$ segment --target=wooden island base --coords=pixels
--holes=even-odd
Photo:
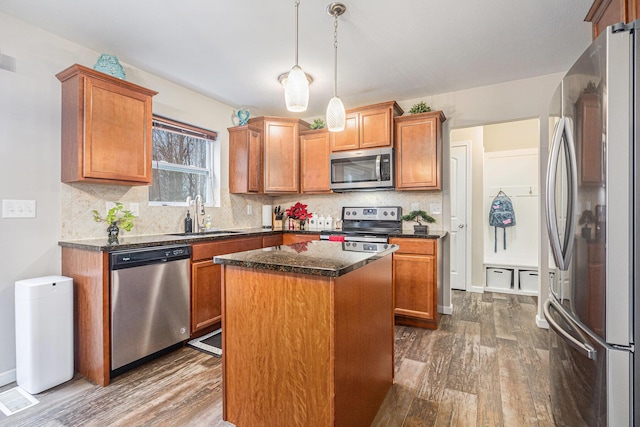
[[[223,418],[239,426],[370,426],[393,381],[393,361],[394,347],[391,255],[387,255],[343,275],[333,277],[223,265],[223,377],[224,383]]]

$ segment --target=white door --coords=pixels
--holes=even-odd
[[[467,150],[470,145],[465,145],[451,146],[450,170],[451,188],[451,221],[450,244],[450,283],[452,289],[466,290],[468,282],[467,277],[469,273],[467,270],[467,229],[468,225],[467,218],[468,180],[467,182],[468,168]]]

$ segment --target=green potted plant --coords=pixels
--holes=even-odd
[[[120,228],[130,231],[134,225],[133,221],[135,217],[129,210],[125,210],[123,204],[119,202],[115,202],[115,206],[110,209],[104,219],[97,210],[93,210],[94,221],[99,222],[106,221],[109,225],[107,229],[109,244],[117,244],[118,237]]]
[[[428,234],[428,225],[422,224],[421,220],[427,223],[433,223],[437,220],[422,210],[414,210],[408,214],[401,217],[402,221],[413,221],[417,222],[417,225],[414,225],[414,233],[419,234]]]
[[[323,119],[319,118],[316,118],[310,126],[311,129],[315,130],[324,128],[326,125]]]
[[[416,114],[420,113],[429,112],[431,111],[431,108],[423,101],[420,102],[415,104],[414,104],[409,111],[409,114]]]

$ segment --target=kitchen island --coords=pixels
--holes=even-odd
[[[215,257],[214,262],[222,265],[222,281],[223,377],[224,381],[223,418],[237,425],[281,426],[286,425],[342,426],[369,426],[393,381],[394,324],[392,278],[392,254],[398,247],[389,245],[380,252],[358,252],[344,242],[313,241],[260,249]]]

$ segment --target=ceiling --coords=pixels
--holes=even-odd
[[[285,111],[283,90],[277,79],[278,75],[289,70],[295,63],[294,37],[295,11],[293,0],[268,1],[262,0],[227,1],[215,0],[188,0],[168,2],[153,0],[67,0],[45,1],[1,0],[0,11],[98,52],[113,53],[124,63],[154,74],[235,107],[244,106],[259,114],[306,117],[323,116],[333,92],[333,19],[326,11],[329,0],[301,0],[299,10],[299,65],[315,79],[310,88],[310,103],[307,112],[294,114]],[[513,80],[566,71],[591,41],[591,25],[583,21],[593,0],[342,0],[348,10],[339,18],[338,39],[338,93],[347,108],[391,100],[407,100]]]

